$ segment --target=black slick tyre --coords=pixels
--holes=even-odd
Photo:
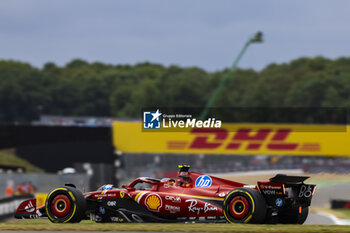
[[[249,188],[236,188],[226,195],[224,200],[223,211],[225,217],[228,222],[233,223],[253,223],[257,224],[263,222],[266,216],[266,204],[265,200],[259,191]]]
[[[45,205],[45,209],[48,217],[51,222],[56,223],[69,223],[80,222],[85,216],[86,207],[86,203],[85,199],[83,195],[80,191],[75,188],[71,187],[61,187],[55,189],[48,194]]]
[[[294,208],[282,210],[278,213],[278,222],[282,224],[303,224],[306,220],[308,215],[309,209],[308,207],[303,207],[300,212],[299,209],[300,208]]]

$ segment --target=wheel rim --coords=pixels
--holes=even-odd
[[[245,218],[249,210],[249,204],[246,198],[241,196],[237,196],[232,199],[229,206],[229,209],[231,216],[237,219],[240,219]]]
[[[69,213],[71,205],[71,202],[67,196],[60,194],[62,195],[57,195],[53,200],[51,204],[51,209],[53,214],[58,217],[63,217],[65,216]]]

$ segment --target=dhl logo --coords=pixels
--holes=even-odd
[[[287,139],[291,132],[291,129],[281,128],[282,129],[263,128],[256,130],[249,128],[241,128],[234,132],[230,132],[225,129],[209,129],[197,128],[191,130],[190,134],[195,136],[193,140],[189,142],[187,141],[168,141],[167,145],[169,149],[207,149],[214,150],[220,147],[224,147],[227,150],[241,150],[256,151],[262,149],[273,151],[320,151],[320,143],[309,143],[287,142]]]

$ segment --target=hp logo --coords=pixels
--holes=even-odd
[[[195,186],[198,187],[210,187],[212,183],[212,179],[208,176],[207,175],[204,175],[200,176],[196,179]]]

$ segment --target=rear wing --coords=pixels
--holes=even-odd
[[[291,176],[283,174],[278,174],[268,180],[271,182],[277,183],[294,184],[298,184],[302,183],[310,177],[306,176]]]

